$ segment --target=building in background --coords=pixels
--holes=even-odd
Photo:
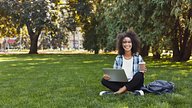
[[[68,34],[67,38],[67,42],[59,42],[63,40],[60,40],[60,38],[55,38],[45,34],[45,30],[44,32],[43,30],[39,37],[38,44],[38,48],[42,50],[48,49],[52,49],[67,50],[76,50],[83,49],[83,37],[81,32],[80,31],[80,27],[76,29],[76,31],[66,33]],[[29,49],[30,47],[30,43],[29,37],[23,37],[21,36],[22,37],[17,37],[9,38],[11,37],[0,38],[0,51],[3,51],[11,49]],[[29,41],[27,41],[27,38],[28,38]]]
[[[6,38],[0,38],[0,51],[5,51],[6,50],[13,49],[17,46],[16,43],[16,39],[18,38],[14,37],[12,38],[8,37],[4,37]]]
[[[68,42],[68,48],[71,49],[83,49],[83,37],[81,31],[80,33],[80,28],[81,27],[77,28],[77,30],[73,32],[71,32],[69,33]]]

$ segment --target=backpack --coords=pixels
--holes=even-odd
[[[153,93],[158,95],[168,93],[172,93],[173,92],[175,87],[173,82],[171,82],[163,80],[156,80],[152,82],[151,82],[140,89],[142,90],[146,93]]]

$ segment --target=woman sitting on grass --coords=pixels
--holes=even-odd
[[[144,63],[144,62],[141,56],[138,54],[140,46],[140,42],[138,38],[136,33],[132,31],[127,31],[129,32],[120,33],[118,36],[118,40],[117,44],[118,50],[118,54],[116,57],[113,68],[118,69],[124,69],[125,72],[128,79],[128,81],[126,82],[117,82],[109,81],[110,77],[109,75],[105,74],[103,76],[101,83],[106,87],[112,91],[113,92],[108,91],[104,91],[100,92],[100,95],[113,94],[120,94],[124,93],[128,91],[136,91],[134,92],[141,95],[145,94],[139,89],[143,86],[144,80],[144,73],[146,69],[145,65],[139,66],[140,63]]]

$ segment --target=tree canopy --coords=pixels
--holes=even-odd
[[[178,61],[184,61],[188,60],[191,54],[192,43],[192,39],[191,32],[192,32],[191,25],[191,17],[192,9],[191,5],[192,5],[190,0],[179,1],[165,0],[143,0],[135,1],[130,0],[126,1],[120,1],[122,2],[114,1],[103,1],[102,4],[104,10],[102,15],[98,17],[103,17],[102,21],[105,25],[107,30],[102,32],[107,32],[108,36],[107,37],[107,46],[113,46],[115,43],[116,36],[118,32],[126,31],[127,28],[132,28],[136,31],[140,38],[142,42],[143,46],[148,45],[152,47],[152,51],[154,54],[159,53],[163,49],[169,48],[173,50],[173,60]],[[103,25],[97,25],[101,27],[101,31]]]
[[[4,0],[0,2],[2,7],[0,11],[2,16],[5,17],[9,18],[7,22],[3,25],[10,29],[7,25],[9,24],[9,20],[11,22],[17,30],[18,32],[25,24],[27,27],[28,33],[30,37],[31,43],[30,50],[29,54],[36,54],[37,52],[37,44],[39,36],[43,30],[53,31],[53,34],[61,34],[59,33],[63,30],[60,29],[67,30],[71,30],[76,27],[73,26],[74,20],[69,12],[67,7],[68,7],[67,3],[62,2],[59,0]]]
[[[83,31],[84,43],[83,42],[84,48],[90,51],[95,51],[96,54],[101,49],[108,51],[115,50],[115,46],[116,36],[119,32],[125,31],[130,28],[133,28],[139,36],[142,42],[142,47],[141,54],[146,55],[148,54],[149,48],[152,48],[152,52],[155,58],[160,58],[160,54],[163,49],[173,50],[173,61],[184,61],[188,60],[191,55],[192,49],[192,4],[191,0],[174,1],[172,0],[139,0],[135,1],[129,0],[124,0],[120,2],[116,0],[111,1],[107,0],[69,0],[65,1],[61,0],[2,0],[0,3],[1,7],[0,12],[0,23],[1,21],[0,27],[1,31],[0,34],[9,36],[14,35],[19,32],[20,28],[26,25],[31,42],[30,53],[37,53],[37,41],[40,34],[43,30],[50,32],[55,35],[65,35],[66,30],[74,31],[77,26],[81,28],[82,33]]]

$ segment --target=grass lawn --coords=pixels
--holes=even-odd
[[[0,55],[0,107],[3,108],[128,108],[126,107],[133,108],[192,108],[192,60],[182,63],[174,63],[167,61],[163,60],[159,61],[154,61],[148,58],[145,58],[146,64],[147,62],[148,71],[145,75],[145,84],[149,84],[148,83],[158,79],[164,80],[171,81],[175,83],[176,89],[174,93],[161,95],[146,94],[143,96],[133,96],[132,94],[124,95],[120,95],[114,96],[112,95],[103,97],[99,96],[99,92],[107,89],[100,84],[100,80],[102,76],[102,67],[112,67],[115,55],[101,55],[79,54],[65,54],[61,55],[57,54],[51,55],[45,55],[41,54],[37,55],[30,55],[24,54],[22,55]]]

